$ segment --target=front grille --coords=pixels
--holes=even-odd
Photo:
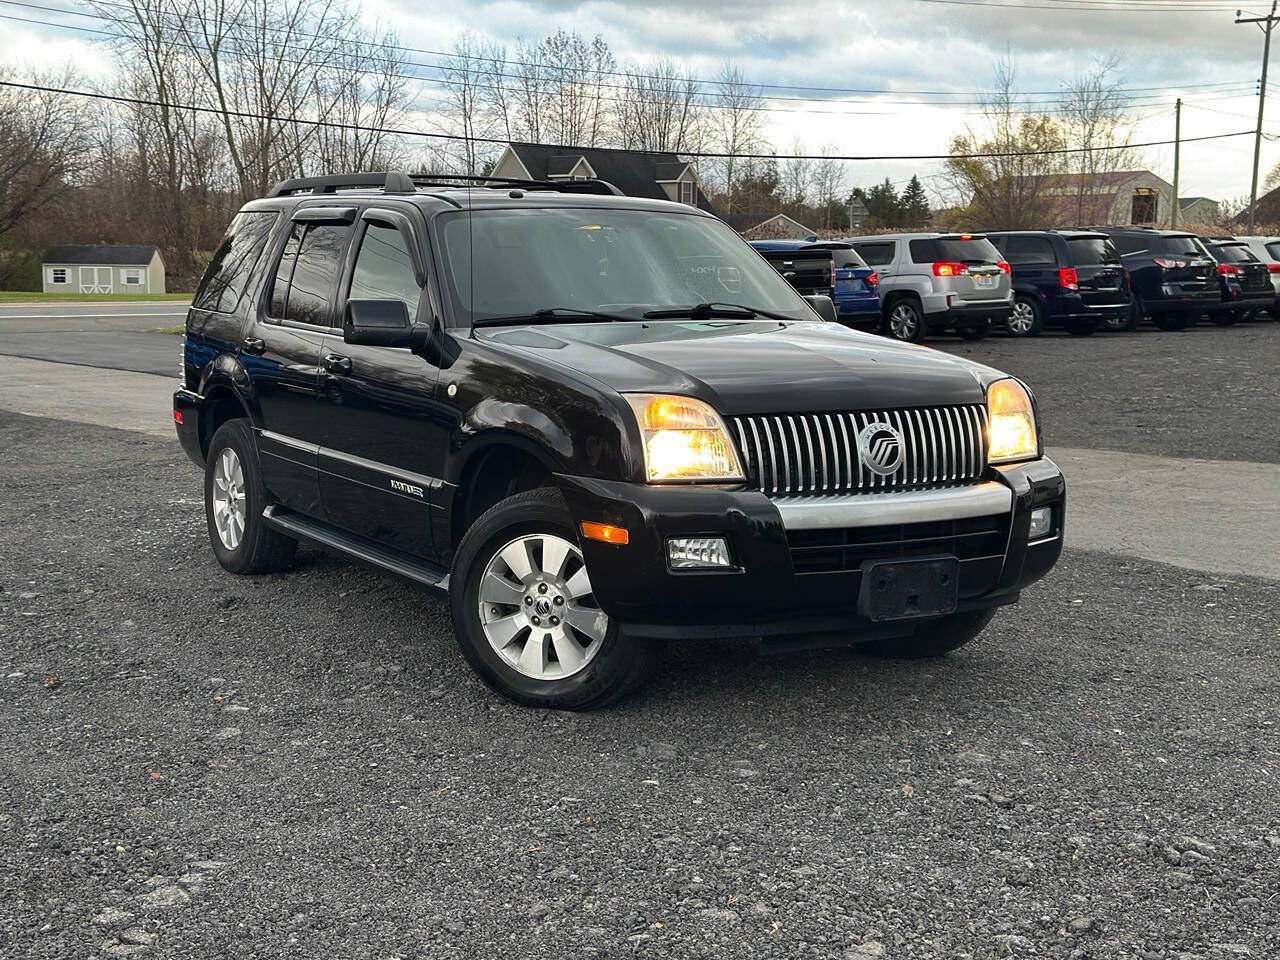
[[[864,561],[944,555],[952,555],[963,561],[1003,557],[1008,537],[1009,523],[1008,513],[990,516],[933,522],[837,529],[794,530],[787,533],[793,565],[797,574],[859,570]]]
[[[876,490],[908,489],[968,482],[978,479],[985,468],[987,412],[984,405],[959,406],[872,411],[741,416],[728,418],[741,450],[749,485],[771,496],[784,496],[847,493]],[[903,461],[894,472],[884,477],[869,470],[862,460],[857,437],[869,424],[879,422],[890,424],[903,436]]]

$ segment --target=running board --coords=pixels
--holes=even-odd
[[[265,508],[262,515],[267,526],[283,534],[376,570],[390,574],[417,586],[421,586],[447,596],[450,576],[448,570],[362,536],[342,530],[322,521],[272,505]]]

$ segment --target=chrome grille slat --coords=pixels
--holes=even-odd
[[[739,447],[749,485],[772,496],[819,495],[907,489],[972,482],[981,476],[986,464],[988,419],[984,404],[883,410],[843,411],[729,417],[731,435]],[[884,423],[901,433],[905,447],[900,467],[887,477],[866,469],[858,447],[860,434],[872,423]]]

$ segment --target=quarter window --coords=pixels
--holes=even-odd
[[[406,303],[411,317],[415,315],[422,292],[417,283],[412,258],[403,235],[398,229],[371,222],[362,239],[353,271],[349,295],[349,299],[399,299]]]
[[[869,266],[881,266],[889,264],[893,261],[895,246],[893,242],[856,243],[855,248]]]
[[[227,313],[234,312],[278,217],[275,212],[242,212],[233,219],[224,238],[209,263],[193,303],[197,308]],[[129,280],[126,275],[125,282],[142,282]]]

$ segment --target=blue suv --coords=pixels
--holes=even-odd
[[[1107,235],[1097,231],[1031,231],[990,232],[985,234],[1010,264],[1015,300],[1013,311],[1007,323],[1008,334],[1020,337],[1037,336],[1044,328],[1061,327],[1073,336],[1089,336],[1104,324],[1113,329],[1128,319],[1130,305],[1129,281],[1120,254]]]
[[[827,295],[833,300],[838,320],[846,326],[865,324],[878,327],[881,319],[881,303],[878,273],[864,261],[851,244],[839,241],[795,240],[757,240],[750,243],[794,287],[803,295]]]

